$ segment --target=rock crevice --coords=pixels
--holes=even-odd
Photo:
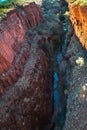
[[[8,130],[8,129],[15,130],[43,130],[53,125],[53,122],[50,126],[51,119],[52,121],[53,105],[53,93],[52,86],[53,74],[55,63],[54,61],[60,44],[62,44],[63,38],[62,40],[63,34],[63,28],[58,16],[55,13],[50,15],[54,17],[49,17],[49,12],[45,12],[45,15],[43,12],[44,18],[44,25],[43,23],[43,19],[42,14],[40,10],[36,5],[35,3],[30,3],[30,4],[23,7],[18,7],[14,10],[7,14],[7,17],[1,21],[0,31],[0,43],[0,47],[2,51],[0,51],[1,61],[0,68],[0,129],[3,130],[3,129]]]

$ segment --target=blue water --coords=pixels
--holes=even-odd
[[[58,112],[55,114],[58,116],[59,120],[58,121],[61,127],[62,125],[63,127],[65,120],[65,118],[63,114],[62,115],[62,110],[61,101],[60,103],[61,99],[60,101],[61,96],[59,91],[57,90],[60,90],[59,86],[60,88],[60,84],[58,82],[60,77],[59,76],[58,72],[54,72],[53,78],[54,76],[54,82],[53,86],[54,90],[54,111]],[[59,65],[63,58],[62,53],[58,53],[57,58],[57,64]],[[62,91],[62,90],[61,89],[61,91]]]
[[[59,83],[58,85],[59,77],[58,72],[54,72],[53,78],[54,76],[54,82],[53,86],[54,90],[54,109],[56,110],[60,104],[59,99],[59,90],[58,92]],[[63,58],[62,53],[59,53],[57,56],[57,64],[61,64],[60,63],[62,59]]]
[[[62,53],[58,53],[57,58],[57,62],[59,65],[62,59],[63,58]]]
[[[0,3],[9,1],[7,0],[0,0]]]
[[[0,0],[0,6],[6,6],[11,4],[11,2],[15,1],[13,0]]]
[[[59,79],[57,71],[56,73],[55,71],[53,77],[54,75],[54,87],[53,85],[54,89],[54,109],[58,108],[59,102],[59,92],[57,91],[58,83],[58,79]]]

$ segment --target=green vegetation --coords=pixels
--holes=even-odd
[[[0,7],[7,7],[11,5],[13,1],[14,3],[14,0],[0,0]]]
[[[7,13],[14,9],[14,6],[10,6],[9,8],[7,7],[1,7],[0,10],[0,20],[5,17],[6,17]]]
[[[7,13],[14,9],[15,8],[14,4],[23,5],[27,4],[34,1],[35,0],[0,0],[0,20],[5,17],[6,17]]]
[[[70,3],[78,4],[79,3],[82,5],[87,5],[87,0],[70,0]]]

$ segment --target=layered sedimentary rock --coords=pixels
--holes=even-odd
[[[0,129],[2,130],[3,128],[7,130],[7,129],[16,130],[20,129],[23,130],[34,130],[39,129],[37,130],[43,129],[43,126],[48,123],[49,119],[51,116],[52,111],[51,93],[51,81],[49,81],[50,75],[48,75],[48,64],[46,60],[46,57],[44,52],[36,48],[36,45],[34,45],[31,49],[30,57],[25,65],[24,72],[23,70],[22,76],[9,90],[5,92],[5,94],[1,97],[0,102]]]
[[[63,42],[63,36],[64,34],[62,25],[57,14],[59,11],[57,6],[58,2],[57,3],[56,2],[52,8],[53,9],[48,8],[48,4],[47,3],[43,4],[42,10],[44,19],[44,23],[43,24],[43,19],[40,11],[35,4],[36,3],[31,3],[31,4],[24,7],[17,6],[17,9],[9,13],[8,14],[7,18],[4,19],[1,23],[0,29],[1,45],[1,55],[0,57],[2,61],[1,63],[2,63],[0,67],[0,103],[0,130],[20,130],[42,130],[47,129],[47,130],[51,128],[54,122],[54,115],[52,119],[52,114],[53,103],[52,80],[52,74],[56,69],[56,54],[57,54],[60,47]],[[50,3],[49,6],[50,8]]]
[[[52,112],[52,92],[51,94],[52,77],[48,70],[49,65],[47,59],[45,52],[39,48],[38,43],[43,38],[39,38],[39,36],[35,33],[31,34],[27,32],[35,27],[43,21],[43,19],[40,11],[35,4],[36,3],[32,3],[24,7],[19,7],[15,10],[9,13],[6,18],[1,21],[0,26],[0,130],[20,130],[40,130],[50,121]]]
[[[30,46],[29,44],[24,42],[26,34],[26,33],[28,30],[29,29],[36,26],[41,22],[43,21],[40,11],[35,4],[36,3],[31,3],[31,4],[24,7],[25,8],[19,7],[18,9],[14,10],[8,14],[7,18],[3,19],[0,24],[0,86],[4,86],[2,87],[4,88],[13,84],[13,82],[15,82],[21,74],[23,70],[23,66],[29,56],[30,50]]]
[[[82,44],[82,45],[87,51],[87,2],[83,0],[84,1],[78,0],[68,0],[70,13],[70,18],[72,22],[76,35],[79,39]]]

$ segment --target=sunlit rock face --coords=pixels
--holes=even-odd
[[[74,27],[75,32],[77,36],[82,44],[82,45],[87,51],[87,1],[83,0],[84,1],[80,0],[74,0],[76,1],[71,0],[68,0],[70,13],[70,18]]]
[[[32,29],[30,28],[34,28],[39,24],[43,22],[43,20],[42,15],[40,11],[37,7],[35,3],[31,3],[23,8],[19,8],[10,12],[5,19],[4,18],[0,24],[0,130],[20,130],[42,130],[46,123],[47,125],[49,121],[50,121],[52,112],[52,97],[51,90],[52,80],[51,73],[49,76],[48,69],[48,65],[47,58],[44,51],[38,48],[38,42],[41,38],[35,33],[31,31],[31,36],[28,31]]]
[[[40,11],[35,4],[36,3],[32,3],[32,4],[25,6],[25,8],[24,9],[14,10],[8,14],[7,18],[3,19],[0,25],[0,57],[1,61],[0,66],[1,82],[0,82],[3,86],[4,83],[3,82],[10,82],[8,81],[10,77],[12,81],[13,80],[15,79],[11,78],[13,74],[14,72],[15,74],[15,78],[16,78],[19,72],[16,72],[20,69],[23,70],[23,64],[25,63],[30,51],[30,46],[27,42],[26,45],[26,47],[24,41],[25,35],[28,30],[29,29],[38,25],[39,23],[43,21],[42,17],[40,13]],[[25,45],[25,49],[23,51],[23,49]],[[5,75],[3,78],[3,74]],[[8,87],[10,84],[8,83]],[[7,87],[7,84],[5,84],[6,85]],[[8,76],[9,78],[7,78]],[[18,58],[19,57],[21,58]],[[21,71],[20,72],[21,74]]]
[[[34,0],[36,4],[41,5],[43,4],[43,0]]]

